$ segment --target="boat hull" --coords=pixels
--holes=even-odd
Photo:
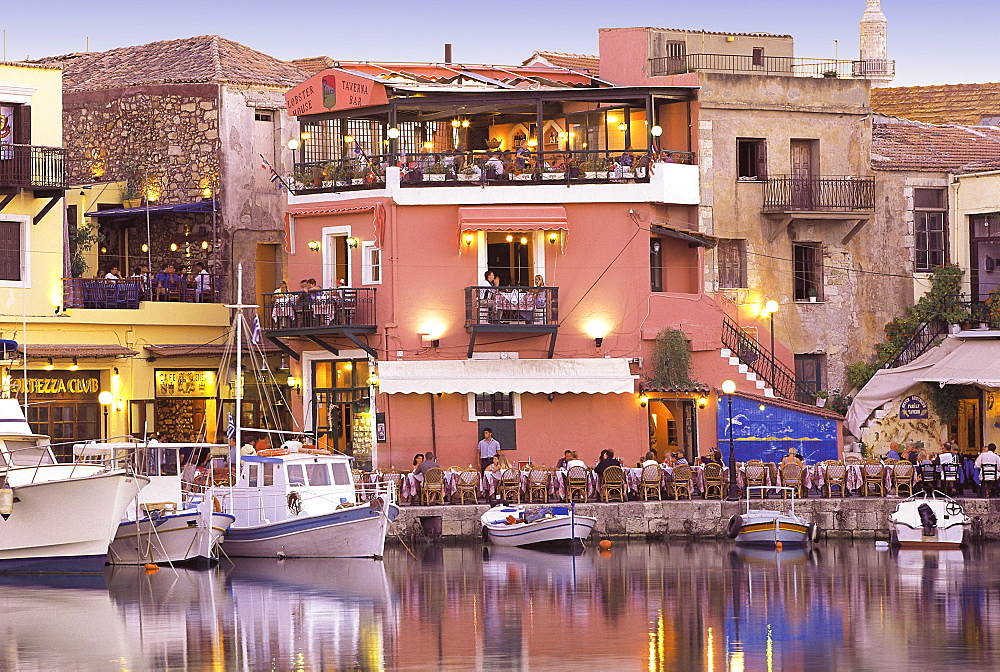
[[[298,557],[321,558],[382,558],[388,526],[400,510],[395,504],[384,502],[381,508],[362,505],[343,509],[327,514],[310,516],[300,515],[278,522],[246,527],[231,527],[223,542],[223,551],[231,557]]]
[[[581,544],[588,538],[596,524],[597,519],[593,517],[564,514],[558,514],[532,522],[519,522],[509,525],[498,521],[510,516],[523,519],[522,509],[513,507],[497,507],[484,514],[482,521],[488,540],[495,545],[515,547],[564,545]]]
[[[958,549],[965,545],[971,520],[958,502],[938,493],[933,495],[916,497],[901,502],[889,517],[892,542],[904,548]],[[919,512],[921,506],[928,506],[934,516],[935,524],[928,530],[931,534],[926,534]]]
[[[91,475],[68,477],[18,485],[12,476],[15,500],[13,513],[7,521],[0,521],[0,572],[82,573],[101,572],[112,540],[125,509],[147,480],[121,471],[96,471]],[[58,465],[55,469],[70,470],[70,465]]]
[[[784,546],[803,546],[807,544],[809,539],[809,528],[807,524],[786,520],[778,519],[774,521],[754,522],[745,522],[736,538],[736,544],[746,546],[768,546],[773,547],[780,543]]]
[[[131,565],[151,563],[179,564],[183,563],[208,564],[217,561],[217,544],[236,518],[232,515],[210,511],[204,512],[197,508],[189,508],[175,514],[124,522],[120,524],[115,539],[112,543],[107,558],[108,564]]]

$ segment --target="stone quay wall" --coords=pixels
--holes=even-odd
[[[745,503],[714,500],[640,502],[578,504],[575,511],[580,515],[595,516],[598,521],[594,533],[601,537],[719,537],[724,535],[727,522],[732,515],[744,512]],[[811,498],[796,501],[796,514],[818,523],[825,538],[872,539],[889,539],[888,516],[896,509],[897,498]],[[406,541],[463,540],[481,539],[480,517],[489,507],[485,505],[445,505],[441,506],[404,506],[389,535]],[[959,499],[973,522],[972,529],[973,539],[1000,540],[1000,499]],[[754,507],[787,510],[787,501],[774,500],[754,501]]]

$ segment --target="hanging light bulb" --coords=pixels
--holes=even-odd
[[[203,240],[201,244],[201,248],[206,251],[209,247],[209,243],[207,240]]]
[[[141,246],[141,250],[144,254],[145,253],[149,251],[149,247],[148,244],[144,243]]]
[[[174,252],[178,251],[178,247],[177,243],[173,242],[170,245],[170,250]]]

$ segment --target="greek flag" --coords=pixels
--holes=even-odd
[[[252,343],[257,344],[261,343],[261,326],[259,316],[259,314],[255,314],[255,318],[253,326],[251,335],[251,339]]]
[[[228,421],[226,433],[227,439],[234,439],[236,434],[236,428],[233,416],[231,412],[228,415]]]

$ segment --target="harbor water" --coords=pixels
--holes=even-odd
[[[961,551],[877,550],[873,543],[826,542],[809,549],[743,550],[721,541],[686,542],[616,542],[609,552],[592,547],[577,556],[470,544],[388,548],[385,560],[236,560],[207,571],[108,567],[103,577],[31,576],[1,578],[5,616],[0,627],[0,670],[118,670],[207,669],[230,670],[535,670],[583,668],[627,670],[988,670],[1000,666],[1000,588],[994,569],[1000,565],[1000,543],[977,546]]]

